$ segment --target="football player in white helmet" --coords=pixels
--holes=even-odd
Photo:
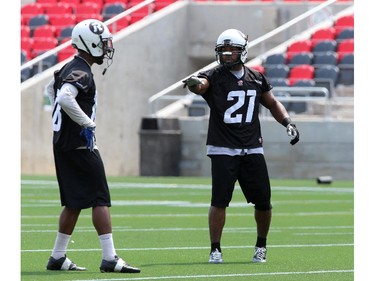
[[[74,58],[54,73],[54,77],[46,87],[47,93],[53,106],[52,120],[53,124],[53,149],[56,174],[59,186],[61,204],[63,207],[59,220],[58,230],[53,250],[46,266],[47,270],[86,270],[86,268],[78,266],[66,256],[66,251],[81,210],[92,208],[92,221],[99,239],[102,251],[102,260],[99,268],[101,272],[139,273],[140,269],[129,265],[117,255],[114,245],[110,212],[111,200],[103,162],[96,144],[95,131],[96,125],[95,121],[97,102],[97,92],[91,67],[95,63],[102,64],[104,59],[112,62],[114,51],[112,43],[112,36],[105,24],[95,19],[87,19],[77,24],[72,31],[72,44],[79,52]]]
[[[72,46],[78,50],[83,51],[91,56],[95,61],[99,65],[103,64],[103,60],[107,58],[107,68],[111,64],[114,56],[113,40],[112,35],[106,25],[98,20],[92,19],[87,19],[77,24],[72,31]],[[106,68],[103,73],[104,75]]]
[[[235,183],[239,184],[247,202],[254,205],[254,214],[257,232],[253,262],[266,262],[267,244],[267,238],[272,216],[271,189],[268,172],[263,149],[263,141],[259,117],[259,109],[261,104],[268,109],[277,122],[286,127],[287,134],[292,137],[291,144],[293,145],[299,141],[299,133],[285,108],[272,94],[272,86],[262,73],[244,65],[247,58],[247,37],[241,31],[234,29],[228,29],[221,33],[217,40],[215,49],[218,66],[208,70],[199,72],[197,76],[192,76],[182,82],[192,92],[202,96],[210,108],[210,113],[207,137],[207,155],[211,158],[212,196],[208,217],[211,248],[209,258],[209,263],[223,263],[223,257],[220,243],[226,218],[226,209],[231,201]]]

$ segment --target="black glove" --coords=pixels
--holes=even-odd
[[[82,129],[80,133],[80,137],[81,136],[85,137],[86,142],[86,146],[91,152],[94,150],[95,142],[95,127],[86,127],[82,128]]]
[[[195,86],[203,83],[202,82],[197,76],[190,76],[190,77],[182,81],[184,84],[183,88]]]
[[[292,138],[290,142],[291,146],[292,145],[296,144],[299,140],[299,133],[298,129],[297,129],[295,124],[289,123],[286,128],[287,130],[287,134]]]

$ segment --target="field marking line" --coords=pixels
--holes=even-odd
[[[211,247],[166,247],[164,248],[118,248],[117,251],[162,251],[179,250],[177,251],[186,250],[205,250]],[[341,243],[343,244],[312,244],[290,245],[270,245],[266,248],[301,248],[322,247],[350,247],[355,245],[352,243],[347,244]],[[88,252],[101,251],[101,248],[93,248],[91,249],[69,249],[69,251],[74,252]],[[38,252],[50,252],[52,249],[35,249],[33,250],[21,250],[21,252],[37,253]],[[226,246],[222,249],[241,249],[248,248],[252,249],[254,246]]]
[[[175,280],[182,279],[189,279],[194,278],[198,279],[217,278],[239,277],[266,276],[294,275],[328,274],[331,273],[352,273],[354,272],[353,268],[348,270],[321,270],[317,271],[295,272],[280,272],[258,273],[254,273],[232,274],[222,274],[206,275],[176,276],[168,276],[146,277],[124,278],[98,279],[84,279],[80,280],[74,279],[74,281],[112,281],[127,280],[131,281],[140,280],[154,280],[171,279]]]
[[[121,183],[120,182],[108,182],[110,189],[127,188],[142,188],[175,189],[179,189],[183,188],[190,189],[211,189],[211,184],[172,184],[150,183],[127,183],[125,182]],[[354,187],[346,188],[348,187],[334,187],[336,188],[328,187],[293,187],[277,186],[273,186],[271,190],[292,191],[308,191],[331,192],[350,193],[354,193]],[[55,188],[51,185],[57,186],[57,181],[43,180],[21,180],[21,184],[22,188],[27,188],[35,186],[38,186],[38,188],[45,188],[50,189]]]

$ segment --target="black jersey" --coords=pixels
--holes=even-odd
[[[199,73],[198,76],[208,79],[210,86],[205,94],[202,95],[210,108],[210,113],[207,140],[207,145],[234,148],[254,148],[262,146],[262,138],[259,117],[259,107],[262,94],[272,89],[271,85],[263,74],[247,67],[244,67],[244,75],[239,79],[234,75],[225,67],[218,66],[210,70]]]
[[[76,96],[76,100],[81,109],[95,122],[96,102],[96,87],[90,65],[84,60],[78,56],[75,56],[74,59],[65,65],[59,70],[55,72],[54,77],[55,81],[54,85],[55,99],[58,91],[64,83],[69,83],[75,86],[78,90],[78,95]],[[86,145],[85,138],[80,136],[81,126],[72,120],[64,111],[58,103],[55,103],[53,113],[53,143],[56,149],[60,149],[65,151]]]

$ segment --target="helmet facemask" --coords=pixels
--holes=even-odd
[[[229,29],[221,33],[217,41],[215,49],[217,62],[222,65],[230,68],[236,65],[245,63],[247,58],[247,37],[241,31],[234,29]],[[223,57],[226,56],[233,56],[235,54],[239,55],[236,61],[227,62],[229,61]]]
[[[106,38],[104,39],[100,37],[101,42],[99,43],[98,47],[102,49],[103,54],[104,58],[109,59],[107,60],[112,60],[114,55],[114,51],[113,45],[112,38]]]
[[[236,47],[232,45],[227,45],[230,47],[224,46],[220,46],[215,49],[216,50],[216,54],[217,62],[222,65],[230,68],[238,64],[243,64],[241,57],[243,52],[243,48],[241,47]],[[233,60],[233,56],[237,56],[237,60]]]
[[[103,54],[100,58],[101,63],[99,64],[102,64],[104,59],[106,59],[107,63],[107,68],[112,64],[113,60],[114,53],[115,49],[113,47],[112,37],[103,39],[100,35],[100,42],[97,47],[101,49]],[[105,74],[105,71],[104,72]]]

